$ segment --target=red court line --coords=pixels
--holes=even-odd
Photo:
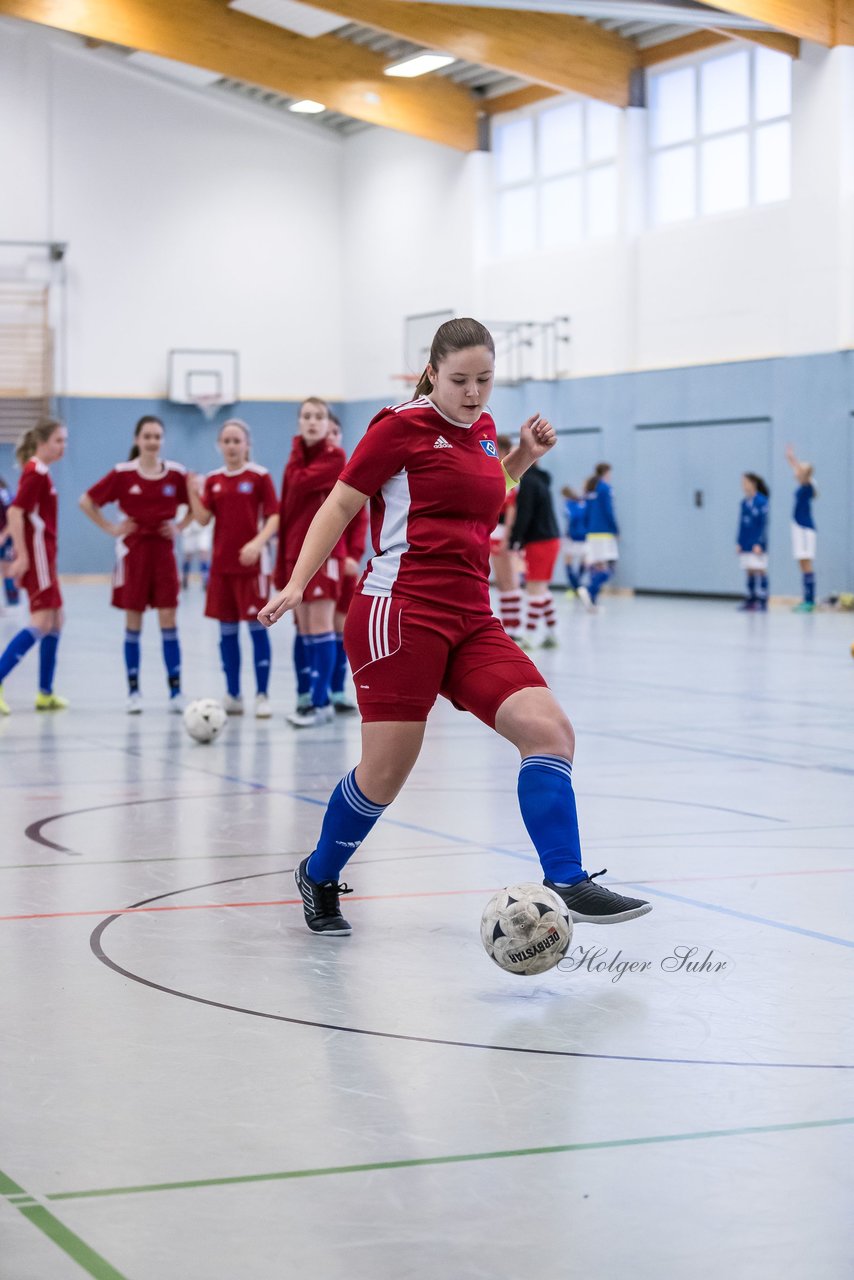
[[[302,899],[248,901],[229,903],[212,903],[138,907],[13,915],[0,916],[0,922],[72,918],[95,916],[99,917],[131,914],[175,912],[287,905],[302,905]],[[809,875],[854,873],[854,868],[829,868],[757,873],[741,873],[723,876],[711,875],[622,881],[616,880],[607,882],[616,885],[626,883],[637,885],[702,881],[714,881]],[[346,895],[349,902],[375,901],[483,894],[491,894],[497,891],[494,886],[487,889],[474,889],[366,895]]]

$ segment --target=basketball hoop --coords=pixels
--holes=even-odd
[[[225,402],[220,395],[198,395],[193,398],[192,402],[202,413],[207,421],[212,421],[216,416],[219,410]]]

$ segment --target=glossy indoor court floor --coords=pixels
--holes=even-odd
[[[561,648],[539,659],[579,731],[575,775],[588,866],[652,899],[652,915],[618,927],[577,926],[574,942],[586,966],[527,980],[503,974],[482,953],[477,921],[494,888],[538,876],[515,804],[516,761],[510,747],[445,704],[436,709],[414,777],[349,869],[351,939],[320,939],[305,931],[291,871],[310,846],[329,790],[356,758],[359,725],[348,721],[298,735],[281,717],[290,706],[289,623],[274,634],[274,721],[233,720],[221,742],[201,748],[166,711],[155,627],[146,622],[142,717],[124,715],[120,620],[95,585],[72,587],[57,687],[74,701],[71,711],[46,717],[32,711],[33,657],[6,684],[14,714],[0,726],[2,1088],[0,1092],[0,1275],[3,1280],[274,1280],[307,1275],[322,1280],[520,1280],[534,1274],[607,1280],[840,1279],[851,1277],[854,1252],[854,676],[852,615],[738,615],[729,604],[615,599],[601,616],[579,615],[561,601]],[[195,588],[181,610],[188,693],[220,696],[215,637]],[[676,948],[692,948],[696,972],[679,965]],[[619,976],[622,960],[649,963]],[[3,643],[17,622],[0,618]]]

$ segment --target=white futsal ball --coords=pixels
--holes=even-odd
[[[565,956],[572,938],[573,924],[566,904],[555,892],[541,884],[523,883],[500,890],[487,903],[481,920],[481,937],[487,953],[496,964],[507,972],[520,975],[536,975],[551,969]]]
[[[188,704],[183,714],[184,724],[191,737],[199,743],[210,743],[221,734],[227,722],[227,715],[220,701],[210,698],[196,700]]]

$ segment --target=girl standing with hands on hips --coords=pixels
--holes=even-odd
[[[564,898],[574,919],[613,923],[645,914],[651,905],[611,892],[583,871],[572,780],[573,729],[538,670],[491,613],[489,594],[489,541],[509,487],[556,443],[551,424],[535,415],[522,425],[518,443],[501,463],[493,420],[486,407],[494,379],[494,343],[488,329],[473,319],[454,319],[438,328],[414,401],[378,413],[310,525],[286,585],[258,615],[268,627],[301,604],[304,591],[366,499],[370,499],[373,552],[348,615],[344,636],[362,718],[362,753],[359,765],[342,779],[330,798],[316,847],[295,873],[309,929],[336,937],[351,932],[340,911],[340,871],[402,787],[419,755],[430,710],[440,693],[515,745],[521,758],[517,792],[523,819],[541,861],[546,884]]]
[[[186,472],[181,464],[160,459],[164,428],[159,418],[146,414],[137,422],[129,461],[115,466],[80,498],[81,509],[97,526],[116,540],[116,564],[113,577],[112,605],[126,613],[124,652],[129,690],[127,710],[130,715],[143,711],[139,686],[140,642],[143,614],[150,607],[158,610],[171,711],[179,713],[184,709],[181,694],[181,657],[176,622],[179,582],[175,551],[175,534],[192,520],[189,510],[179,526],[175,522],[179,506],[190,506]],[[121,520],[111,523],[99,508],[116,501],[120,509]]]
[[[255,718],[267,719],[271,714],[268,692],[271,656],[269,635],[256,618],[269,593],[270,584],[265,547],[279,526],[278,502],[268,470],[250,461],[251,436],[247,424],[236,418],[224,423],[217,438],[225,466],[206,475],[201,498],[192,482],[188,488],[195,522],[204,527],[214,520],[213,552],[204,614],[220,622],[220,650],[227,691],[223,706],[229,715],[244,713],[240,687],[240,659],[239,622],[248,624],[253,648],[256,684]]]
[[[10,578],[18,581],[28,593],[31,623],[15,635],[0,657],[0,715],[11,714],[3,693],[3,682],[32,646],[39,642],[39,688],[35,704],[37,711],[64,710],[69,704],[52,690],[59,639],[63,621],[62,598],[56,571],[57,541],[57,496],[50,474],[50,466],[63,457],[67,441],[67,431],[62,423],[54,419],[44,419],[23,435],[16,449],[16,456],[23,469],[18,489],[7,513],[8,526],[14,549],[14,559],[6,570]]]
[[[737,546],[741,567],[746,573],[747,594],[739,609],[743,611],[766,611],[768,604],[768,564],[767,545],[769,502],[769,490],[765,481],[757,474],[748,472],[742,475],[742,487],[745,496],[741,503]]]

